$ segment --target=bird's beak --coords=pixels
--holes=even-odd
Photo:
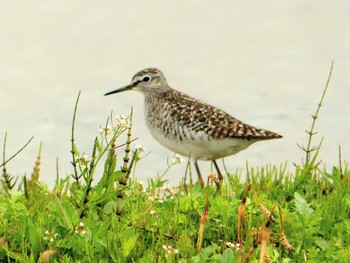
[[[131,84],[118,89],[105,93],[104,96],[110,95],[115,93],[119,93],[124,91],[131,90],[133,89],[135,85],[133,83]]]

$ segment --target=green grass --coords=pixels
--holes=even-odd
[[[330,169],[323,168],[317,157],[322,141],[314,147],[311,140],[315,138],[315,124],[324,96],[324,92],[312,122],[306,147],[300,146],[306,157],[300,164],[295,164],[295,171],[287,171],[286,164],[252,168],[247,165],[246,170],[227,175],[220,192],[217,194],[213,178],[208,179],[209,185],[202,190],[198,183],[192,184],[191,176],[176,187],[170,187],[161,176],[149,180],[146,187],[132,176],[137,173],[137,164],[142,158],[142,148],[130,149],[132,118],[110,118],[109,125],[101,129],[93,144],[90,156],[80,153],[74,139],[75,113],[72,128],[72,162],[75,172],[65,178],[58,178],[52,190],[40,180],[41,145],[31,177],[16,178],[7,171],[5,164],[18,158],[18,153],[7,159],[5,155],[6,136],[4,142],[0,197],[0,262],[248,262],[350,262],[350,167],[339,157],[339,163]],[[122,157],[116,155],[116,147],[123,147],[126,151]],[[96,181],[98,166],[104,167],[101,179]],[[176,158],[169,169],[180,161]],[[241,177],[247,177],[246,182],[241,182]]]

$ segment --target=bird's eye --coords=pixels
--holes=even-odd
[[[147,82],[151,81],[150,80],[150,77],[149,76],[145,76],[142,80],[142,81]]]

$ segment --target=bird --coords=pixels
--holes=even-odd
[[[144,95],[144,111],[146,124],[151,134],[159,143],[175,153],[189,158],[193,161],[201,187],[204,188],[204,181],[198,165],[198,160],[203,160],[212,161],[218,174],[219,181],[222,183],[223,177],[216,160],[222,158],[235,154],[245,149],[255,142],[272,139],[282,138],[282,136],[276,133],[249,125],[241,121],[222,110],[216,107],[196,99],[184,93],[174,89],[169,86],[163,73],[158,68],[147,68],[138,72],[133,76],[130,84],[115,90],[105,93],[105,96],[126,91],[133,90],[140,92]]]

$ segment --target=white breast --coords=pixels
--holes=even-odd
[[[220,139],[211,139],[204,132],[200,133],[192,134],[181,140],[179,137],[169,135],[165,135],[162,131],[149,125],[148,126],[151,133],[156,140],[165,147],[174,152],[184,156],[189,157],[189,155],[192,159],[205,160],[213,160],[235,154],[240,151],[247,148],[251,144],[255,142],[252,140],[249,141],[245,139],[232,138]]]

